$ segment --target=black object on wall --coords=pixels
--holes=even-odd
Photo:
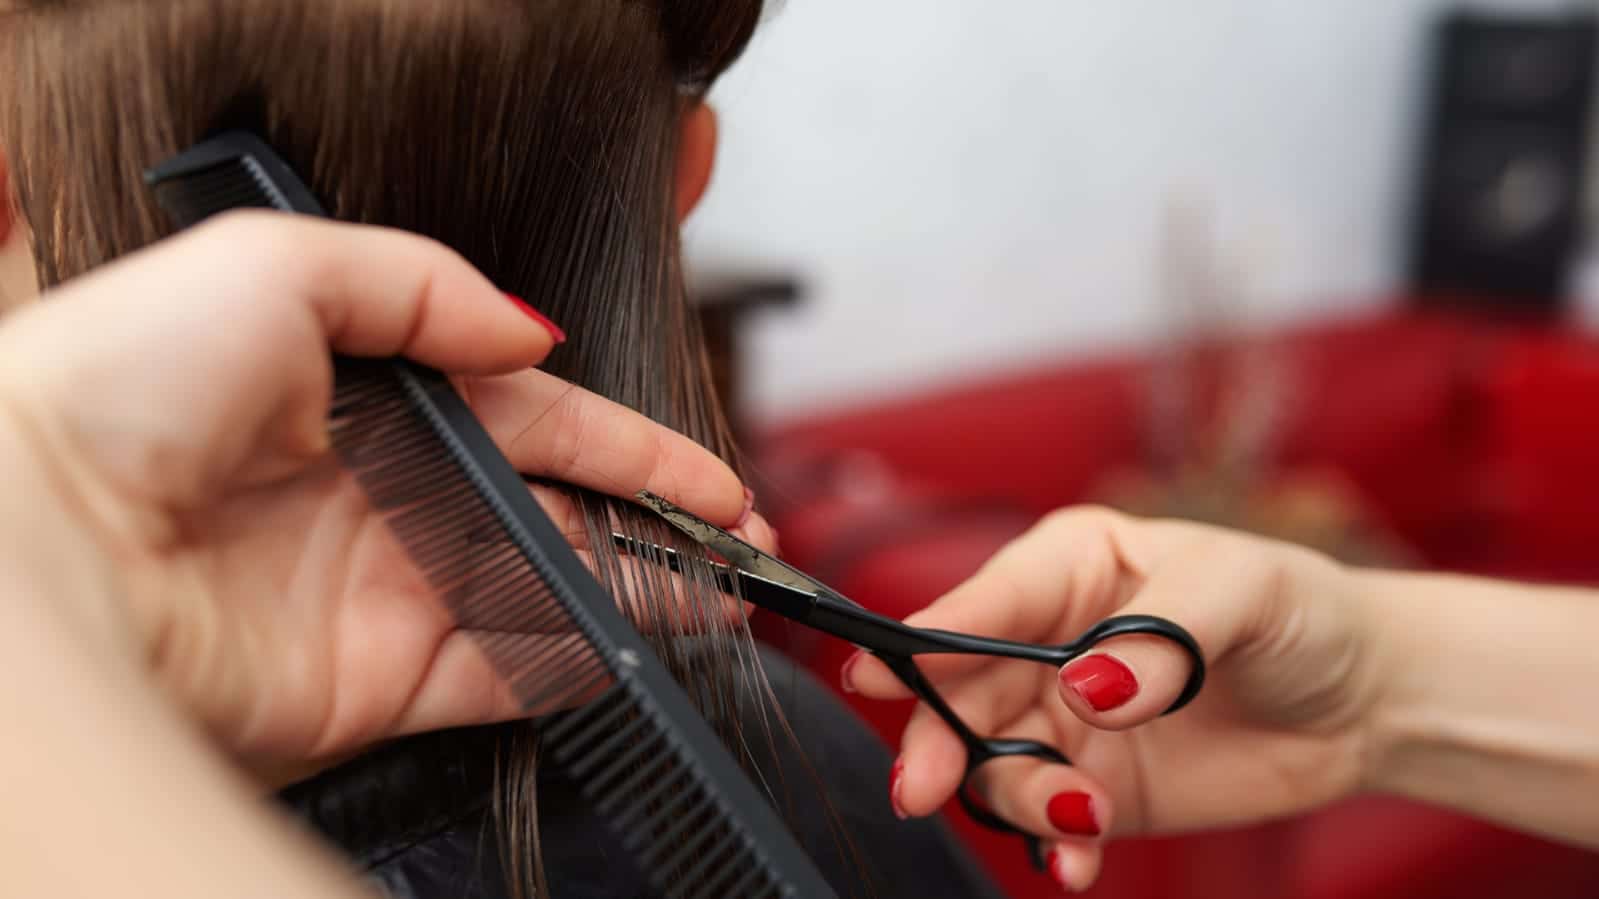
[[[1455,13],[1438,24],[1432,50],[1432,77],[1410,263],[1410,287],[1424,304],[1465,306],[1490,311],[1554,316],[1560,312],[1566,283],[1580,240],[1599,20],[1589,15],[1530,18]]]

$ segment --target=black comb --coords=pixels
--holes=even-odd
[[[335,449],[420,571],[449,607],[461,629],[471,632],[527,712],[545,715],[541,723],[544,754],[571,778],[661,894],[672,897],[830,897],[834,893],[647,644],[529,493],[527,486],[443,375],[408,361],[337,357],[330,426]],[[230,132],[206,141],[145,173],[159,203],[180,229],[230,209],[258,207],[327,217],[311,191],[263,141],[248,132]]]

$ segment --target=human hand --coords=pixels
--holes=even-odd
[[[1370,716],[1381,684],[1367,614],[1345,568],[1305,549],[1197,524],[1137,519],[1099,508],[1073,508],[1054,513],[991,559],[968,581],[907,621],[913,625],[1042,644],[1064,644],[1100,620],[1119,614],[1159,615],[1181,624],[1195,636],[1208,663],[1206,687],[1192,703],[1171,717],[1161,717],[1183,687],[1191,667],[1181,650],[1150,635],[1115,638],[1059,670],[1033,663],[971,656],[923,656],[917,663],[953,708],[979,735],[1041,741],[1063,749],[1073,768],[1022,757],[992,761],[974,773],[973,787],[1002,817],[1048,841],[1051,872],[1067,889],[1086,889],[1098,876],[1104,838],[1215,827],[1285,815],[1347,795],[1363,783]],[[901,815],[931,815],[956,793],[967,761],[963,744],[924,704],[918,706],[905,730],[890,793]],[[879,660],[861,653],[844,667],[845,687],[880,700],[911,696]]]
[[[349,355],[404,355],[450,373],[508,457],[522,472],[629,497],[646,488],[770,548],[771,530],[748,510],[747,493],[729,467],[699,446],[633,412],[534,369],[556,338],[456,255],[434,242],[398,232],[261,212],[232,214],[65,285],[0,326],[0,427],[12,428],[33,473],[70,517],[60,539],[82,543],[84,565],[108,571],[118,600],[80,611],[113,644],[144,657],[160,682],[235,757],[266,778],[343,756],[394,735],[515,717],[520,710],[479,649],[422,581],[329,449],[326,418],[333,381],[329,346]],[[581,522],[560,493],[534,487],[538,500],[583,552]]]

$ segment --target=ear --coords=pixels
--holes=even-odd
[[[718,125],[714,110],[706,103],[696,100],[684,110],[681,118],[677,157],[675,190],[677,219],[680,224],[691,213],[702,197],[709,184],[716,151]]]

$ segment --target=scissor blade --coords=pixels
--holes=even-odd
[[[637,500],[693,539],[716,552],[728,561],[733,568],[811,596],[832,592],[826,586],[742,540],[678,507],[666,500],[647,491],[642,491],[635,495]]]
[[[800,620],[807,616],[816,598],[815,593],[765,579],[727,564],[707,560],[703,564],[708,565],[719,589],[730,595],[739,596],[754,604]],[[658,564],[664,563],[669,570],[678,573],[685,572],[684,562],[675,549],[613,533],[613,541],[617,548],[637,558]]]

